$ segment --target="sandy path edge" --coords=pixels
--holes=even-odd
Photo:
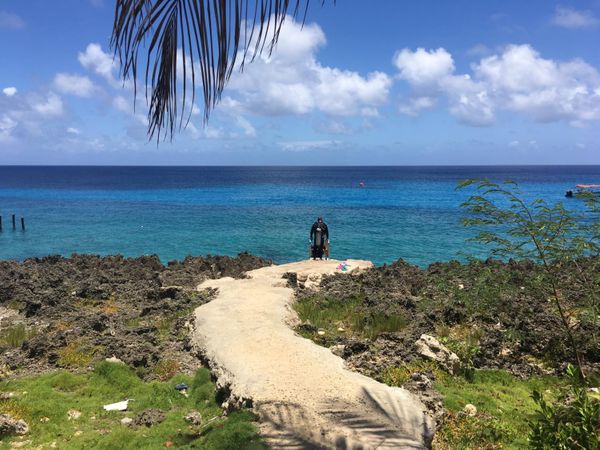
[[[282,275],[287,272],[296,273],[299,278],[318,282],[321,275],[335,273],[340,261],[325,261],[307,261],[267,267],[248,272],[248,279],[223,278],[202,283],[197,289],[216,288],[219,292],[214,300],[196,309],[192,343],[205,357],[217,379],[218,386],[229,393],[230,406],[251,405],[260,417],[262,433],[273,448],[334,448],[377,449],[425,448],[434,433],[433,422],[418,399],[404,389],[389,387],[345,368],[343,360],[324,348],[295,334],[288,324],[296,318],[291,306],[294,300],[293,290],[287,287]],[[356,272],[373,265],[368,261],[348,260],[350,272]]]

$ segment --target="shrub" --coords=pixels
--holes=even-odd
[[[153,371],[156,375],[159,381],[167,381],[173,377],[178,373],[180,369],[180,365],[176,360],[167,359],[159,362],[154,366]]]
[[[534,419],[531,423],[531,433],[529,439],[531,448],[538,450],[600,449],[600,399],[594,396],[584,387],[579,384],[578,374],[573,366],[569,366],[567,371],[572,383],[563,393],[556,402],[548,403],[541,392],[535,389],[532,396],[539,408]]]

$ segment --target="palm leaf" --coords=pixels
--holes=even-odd
[[[174,132],[190,120],[195,99],[197,84],[201,84],[204,100],[204,124],[208,120],[211,110],[216,106],[237,62],[241,69],[249,62],[266,50],[271,53],[278,39],[281,28],[288,14],[295,18],[302,12],[304,24],[310,0],[116,0],[115,13],[111,45],[120,62],[120,74],[123,80],[132,79],[136,97],[138,92],[138,83],[143,82],[148,108],[148,133],[150,138],[156,137],[159,142],[163,131],[172,139]],[[183,77],[178,77],[179,64],[183,73]],[[138,72],[139,67],[146,67],[143,73]],[[180,50],[182,58],[177,58]]]

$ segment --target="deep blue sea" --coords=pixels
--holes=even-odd
[[[463,252],[485,257],[485,250],[464,242],[474,231],[465,229],[460,222],[465,213],[460,208],[468,193],[454,190],[458,181],[466,178],[484,177],[497,181],[511,179],[518,182],[526,197],[565,202],[572,208],[581,208],[581,201],[564,198],[564,192],[578,183],[600,183],[600,166],[386,167],[42,167],[0,166],[0,207],[4,228],[0,235],[0,259],[16,259],[53,254],[90,253],[135,256],[157,253],[164,262],[190,255],[222,254],[233,255],[245,251],[282,263],[307,258],[309,229],[316,217],[322,215],[329,226],[333,258],[368,258],[378,264],[388,263],[401,258],[423,266],[433,262],[455,259]],[[11,231],[10,214],[25,218],[27,231]]]

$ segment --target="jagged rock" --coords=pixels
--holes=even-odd
[[[319,329],[311,323],[311,322],[307,320],[307,321],[301,323],[297,328],[300,331],[311,333],[315,332]]]
[[[11,416],[7,414],[0,414],[0,437],[8,436],[13,435],[24,435],[29,432],[29,428],[28,424],[24,421],[15,419]]]
[[[443,406],[443,397],[439,392],[434,389],[432,381],[423,373],[413,373],[410,379],[401,386],[406,389],[418,397],[436,423],[436,427],[439,427],[443,421],[445,410]]]
[[[68,420],[76,420],[80,418],[82,414],[80,411],[71,409],[67,412]]]
[[[189,412],[185,417],[184,415],[184,420],[185,420],[193,425],[199,425],[202,423],[203,419],[201,413],[198,411],[194,410]]]
[[[463,413],[467,415],[467,416],[474,417],[477,413],[477,408],[472,404],[466,404],[463,409]]]
[[[113,355],[112,357],[108,358],[105,359],[105,361],[112,363],[121,364],[125,364],[122,360]]]
[[[452,352],[445,346],[432,336],[423,333],[420,338],[415,343],[415,348],[418,354],[423,357],[437,362],[450,373],[453,374],[460,368],[460,360],[457,355]]]
[[[132,426],[143,426],[150,427],[157,423],[161,423],[165,418],[165,414],[162,410],[156,409],[147,409],[135,417],[131,423]]]
[[[345,345],[341,344],[337,344],[339,345],[334,345],[330,347],[330,351],[335,355],[340,357],[344,357],[345,349]]]
[[[120,422],[122,425],[126,426],[130,425],[133,421],[133,419],[129,417],[124,417],[126,418],[122,418]]]

